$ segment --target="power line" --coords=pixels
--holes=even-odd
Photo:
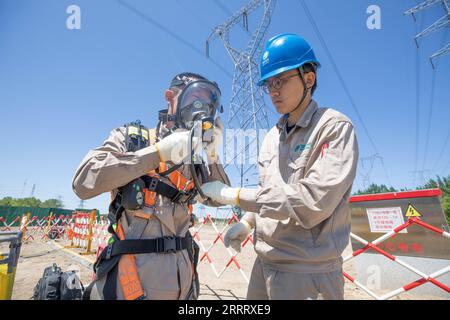
[[[337,76],[359,120],[376,154],[380,154],[360,114],[352,96],[341,74],[321,33],[309,9],[304,0],[299,0],[304,9],[308,19],[310,22],[325,51],[327,56],[330,61]],[[383,169],[389,184],[392,185],[386,168],[383,161],[381,161]]]
[[[416,49],[415,61],[416,89],[415,87],[416,93],[415,97],[416,99],[416,116],[415,137],[414,168],[414,172],[417,172],[418,164],[418,158],[419,140],[420,118],[420,49],[418,46]],[[416,175],[414,173],[413,178],[413,186],[415,183]],[[417,31],[417,24],[416,29]]]
[[[212,1],[223,11],[226,15],[231,16],[234,14],[229,10],[221,3],[217,0]]]
[[[418,33],[417,26],[416,24],[416,34],[414,38],[417,48],[419,48],[419,39],[424,37],[443,28],[450,26],[450,9],[448,0],[426,0],[422,2],[418,0],[416,6],[403,13],[406,14],[411,14],[416,22],[415,13],[416,13],[422,10],[427,9],[437,4],[442,4],[445,14],[438,20],[424,30]],[[418,155],[419,133],[420,112],[419,107],[419,101],[416,101],[416,143],[414,172],[421,172],[428,171],[423,169],[426,164],[426,159],[428,151],[429,133],[431,125],[431,119],[434,95],[434,91],[435,73],[433,73],[432,84],[431,102],[430,107],[426,140],[424,159],[422,170],[417,170],[418,163],[417,159]],[[418,51],[416,53],[416,99],[420,98],[420,86],[419,82],[420,74],[418,66],[419,62]],[[442,48],[430,57],[430,60],[434,70],[435,69],[435,65],[432,60],[439,57],[449,52],[450,52],[450,43],[447,46]],[[421,25],[420,29],[424,28],[423,27],[424,16],[426,12],[425,10],[422,16]],[[444,37],[442,45],[444,45],[446,34]],[[414,175],[412,179],[416,179]]]
[[[195,19],[196,22],[204,27],[205,27],[211,31],[213,31],[213,29],[209,24],[202,16],[191,10],[189,6],[185,6],[181,0],[175,0],[175,1],[185,12],[189,12]]]
[[[162,31],[189,48],[195,52],[203,57],[205,57],[202,51],[194,46],[194,45],[190,43],[180,36],[173,32],[168,29],[152,18],[122,0],[116,0],[118,3],[140,17]],[[217,62],[212,59],[208,59],[225,74],[230,78],[233,76],[221,65]]]
[[[440,154],[432,168],[432,172],[435,172],[436,168],[437,168],[438,164],[444,155],[446,151],[448,152],[448,150],[446,148],[447,145],[450,139],[450,130],[449,128],[448,134],[444,143]]]
[[[421,77],[420,66],[420,47],[418,46],[418,42],[415,43],[417,44],[416,49],[415,59],[416,89],[415,87],[416,95],[415,94],[416,101],[415,105],[416,107],[416,115],[415,138],[414,165],[414,173],[412,177],[413,181],[414,186],[416,182],[417,173],[421,174],[420,175],[419,180],[423,179],[423,169],[418,171],[419,153],[420,127],[420,105],[421,91],[420,81]],[[415,34],[417,34],[419,29],[421,30],[423,28],[426,12],[420,17],[420,28],[415,23]],[[419,1],[417,6],[420,6],[420,0]]]
[[[229,10],[218,0],[214,0],[214,2],[226,15],[231,16],[234,14]],[[248,26],[247,15],[245,14],[243,18],[243,25],[240,25],[243,30],[249,35]]]
[[[428,118],[427,130],[425,144],[425,150],[423,160],[422,172],[426,166],[426,162],[428,153],[428,148],[430,135],[431,123],[433,111],[434,101],[435,91],[435,87],[437,68],[440,60],[438,60],[436,64],[435,68],[433,68],[432,73],[431,92],[429,113]],[[448,28],[447,31],[443,34],[442,43],[442,47],[444,44],[446,39]],[[450,136],[450,132],[449,130],[449,134]]]

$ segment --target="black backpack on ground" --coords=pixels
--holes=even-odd
[[[80,280],[77,276],[75,271],[71,270],[64,272],[54,262],[53,266],[45,268],[42,278],[39,280],[34,289],[33,298],[35,300],[79,300],[81,299],[84,288]]]

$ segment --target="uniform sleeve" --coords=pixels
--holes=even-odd
[[[356,170],[359,153],[357,141],[352,124],[348,122],[339,122],[325,127],[311,155],[312,165],[308,165],[304,177],[289,184],[285,183],[280,175],[274,175],[265,186],[261,187],[256,193],[256,202],[260,216],[280,220],[291,218],[295,219],[303,228],[310,229],[330,217],[352,185],[356,174]]]
[[[88,152],[77,169],[72,183],[72,187],[76,195],[82,199],[88,199],[96,196],[102,193],[111,191],[145,174],[149,171],[157,168],[159,164],[159,159],[155,145],[133,152],[127,152],[125,146],[125,128],[117,128],[112,131],[107,139],[101,146]]]

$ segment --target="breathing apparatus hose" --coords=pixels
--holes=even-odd
[[[192,178],[194,182],[195,187],[202,198],[206,199],[207,197],[203,192],[196,173],[194,162],[194,156],[195,154],[192,147],[195,130],[198,125],[202,125],[202,121],[195,121],[190,131],[188,143],[189,156],[190,164],[189,162],[189,167]],[[199,143],[203,143],[201,137]]]

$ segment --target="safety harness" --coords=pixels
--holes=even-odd
[[[106,276],[106,280],[103,290],[104,300],[116,300],[116,281],[118,277],[124,298],[128,300],[146,299],[146,294],[141,284],[135,261],[135,254],[152,253],[170,253],[187,249],[192,265],[194,276],[192,288],[195,298],[198,294],[199,284],[196,268],[198,260],[199,248],[188,231],[185,237],[169,236],[152,239],[139,239],[152,215],[136,211],[135,216],[142,218],[142,223],[137,223],[131,235],[126,239],[120,221],[121,216],[126,209],[138,209],[143,206],[154,207],[157,195],[161,195],[176,203],[187,205],[192,222],[192,201],[197,194],[192,181],[188,179],[178,170],[183,164],[173,166],[169,169],[168,164],[161,162],[158,168],[120,188],[118,192],[111,201],[108,218],[110,222],[108,230],[112,235],[108,245],[101,253],[94,265],[94,271],[96,275],[96,280]],[[156,143],[156,130],[146,128],[137,121],[124,126],[126,127],[125,143],[127,150],[133,152]],[[161,177],[167,178],[171,184],[166,183]]]

